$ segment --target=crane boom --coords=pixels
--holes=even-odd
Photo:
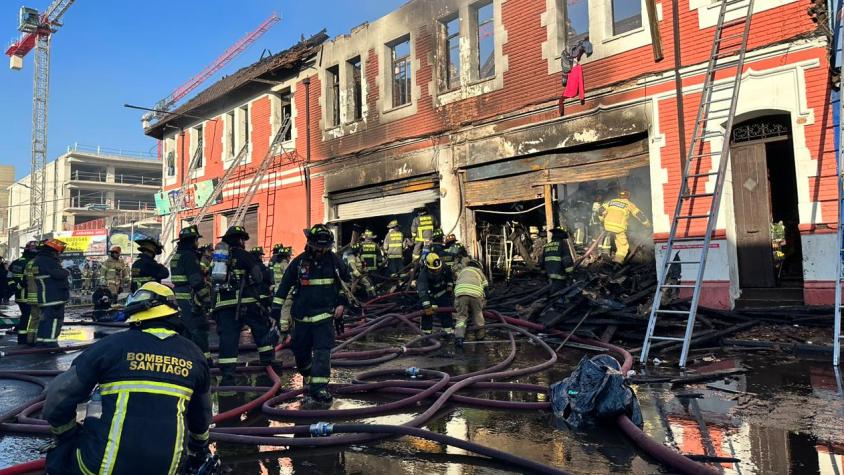
[[[50,46],[52,35],[61,25],[60,20],[75,0],[54,0],[42,14],[31,8],[21,8],[19,30],[23,35],[7,49],[6,53],[10,58],[11,68],[17,70],[22,68],[22,60],[30,51],[35,50],[33,93],[30,188],[30,228],[41,237],[44,233],[46,176],[45,171],[47,160],[48,105],[49,99],[50,65]]]
[[[168,110],[236,57],[244,51],[278,22],[281,18],[275,13],[273,13],[255,29],[239,40],[225,51],[213,62],[193,77],[177,88],[168,96],[157,103],[154,108],[157,111],[164,111]],[[149,119],[158,119],[164,114],[160,112],[154,112]]]

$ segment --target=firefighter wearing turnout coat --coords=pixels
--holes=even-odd
[[[29,241],[23,249],[22,256],[11,263],[9,267],[9,273],[11,277],[10,283],[14,289],[15,301],[19,308],[21,315],[17,325],[15,328],[17,335],[17,342],[22,345],[28,343],[28,337],[29,333],[28,326],[31,309],[30,298],[36,296],[27,294],[27,285],[25,277],[25,271],[28,262],[34,258],[37,252],[37,241]]]
[[[485,337],[483,312],[488,282],[478,261],[470,260],[457,274],[454,288],[456,325],[455,330],[455,346],[462,349],[466,333],[467,322],[470,317],[476,329],[476,336],[479,341]]]
[[[304,232],[307,239],[306,250],[291,262],[276,292],[273,304],[273,316],[278,319],[281,333],[290,331],[291,318],[293,322],[292,335],[292,347],[298,371],[304,378],[306,396],[317,402],[326,403],[333,399],[327,388],[330,375],[330,353],[334,344],[335,328],[333,319],[342,319],[344,308],[341,296],[344,283],[351,280],[347,268],[332,250],[333,236],[325,225],[317,224]],[[293,301],[289,316],[281,313],[286,301]]]
[[[292,252],[292,247],[286,247],[282,244],[277,244],[273,246],[272,255],[270,261],[270,268],[272,272],[273,280],[273,290],[280,283],[284,273],[289,263]]]
[[[245,250],[245,244],[250,236],[242,226],[231,226],[221,240],[228,246],[227,278],[225,284],[219,287],[214,305],[214,316],[220,341],[218,365],[223,376],[224,386],[234,382],[234,374],[237,363],[241,330],[244,325],[249,327],[262,364],[272,364],[274,360],[275,345],[278,341],[278,333],[274,331],[267,315],[259,303],[264,280],[266,276],[260,264],[253,254]]]
[[[161,243],[154,239],[149,238],[135,240],[140,252],[138,259],[133,264],[131,270],[131,282],[130,289],[133,293],[144,284],[150,282],[160,282],[170,276],[169,270],[162,264],[156,262],[155,257],[161,254],[163,250]]]
[[[388,232],[384,240],[383,247],[383,251],[386,256],[387,262],[387,267],[391,277],[397,277],[401,272],[404,267],[404,236],[402,232],[399,228],[399,224],[397,220],[393,220],[388,223]]]
[[[63,325],[65,305],[69,298],[69,290],[68,281],[69,271],[61,267],[59,255],[64,252],[66,246],[64,242],[56,239],[49,239],[40,246],[36,255],[27,265],[25,272],[27,283],[27,295],[35,295],[31,300],[32,307],[28,328],[30,338],[35,334],[35,345],[43,347],[58,347],[57,341]]]
[[[644,227],[650,227],[650,222],[641,210],[630,200],[628,191],[621,191],[618,198],[611,200],[602,206],[602,218],[605,231],[615,239],[616,252],[612,261],[619,263],[624,263],[629,250],[629,242],[627,234],[629,218],[631,215],[641,223]]]
[[[122,251],[121,246],[114,246],[110,249],[108,257],[102,265],[102,282],[114,296],[115,302],[122,290],[129,277],[129,272],[126,263],[120,258]]]
[[[211,293],[205,274],[200,263],[198,251],[198,240],[201,236],[196,225],[190,225],[180,230],[177,241],[177,248],[170,261],[171,280],[174,285],[175,296],[185,328],[185,333],[205,354],[208,359],[212,356],[209,351],[208,334],[209,326],[205,310],[211,308]]]
[[[433,330],[433,316],[439,307],[453,307],[454,297],[453,298],[454,280],[452,271],[435,252],[430,252],[425,258],[424,264],[421,268],[417,280],[417,292],[424,313],[422,318],[421,329],[426,334],[431,334]],[[440,322],[444,332],[448,334],[454,333],[454,326],[452,317],[450,313],[440,313]]]
[[[417,215],[413,220],[411,224],[411,231],[414,242],[414,245],[412,257],[414,262],[419,260],[424,251],[428,251],[430,248],[434,231],[439,225],[435,217],[429,214],[426,208],[420,208]]]
[[[52,475],[108,473],[114,475],[142,474],[146,475],[194,473],[208,457],[209,426],[212,420],[209,368],[201,351],[193,343],[179,335],[181,324],[172,290],[161,284],[152,282],[143,285],[128,300],[124,311],[128,316],[129,330],[111,335],[95,343],[74,360],[69,370],[55,378],[48,386],[42,413],[49,424],[54,440],[47,455],[47,473]],[[76,422],[78,404],[87,400],[92,398],[82,425]]]
[[[558,228],[551,229],[551,239],[543,248],[542,262],[551,287],[550,292],[554,293],[562,289],[566,275],[573,271],[573,260],[570,248],[567,241],[569,235],[565,230]]]

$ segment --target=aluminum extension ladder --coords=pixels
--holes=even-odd
[[[646,363],[651,346],[656,341],[683,342],[679,365],[685,368],[695,322],[711,237],[716,225],[730,149],[730,139],[737,103],[751,22],[754,0],[724,0],[721,4],[702,91],[701,99],[683,172],[683,179],[678,196],[666,250],[662,260],[652,308],[640,357],[640,363]],[[691,289],[692,297],[689,310],[677,310],[662,308],[663,289]],[[670,318],[682,317],[686,320],[684,337],[653,335],[659,316]],[[670,265],[678,263],[689,266],[698,266],[694,283],[666,283]],[[699,242],[703,240],[702,248],[683,249],[685,255],[678,261],[672,261],[676,244],[687,242]],[[690,228],[705,224],[705,237],[690,237]],[[721,150],[704,148],[705,142],[714,139],[721,139]],[[733,76],[725,81],[716,81],[716,75],[732,72]],[[708,211],[700,209],[706,205],[695,206],[695,201],[709,199]],[[707,159],[719,162],[716,171],[711,169]],[[705,189],[711,178],[715,179],[711,192]]]
[[[199,161],[199,158],[203,152],[202,147],[197,146],[189,164],[187,171],[183,179],[179,189],[178,200],[179,205],[171,211],[165,222],[160,234],[162,240],[166,239],[170,239],[175,229],[178,222],[178,216],[179,212],[183,211],[185,197],[193,174]]]
[[[833,349],[833,364],[837,367],[840,363],[842,335],[842,291],[841,287],[844,282],[844,262],[844,222],[842,222],[842,211],[844,211],[844,169],[842,169],[842,162],[844,150],[844,127],[842,121],[844,117],[844,102],[839,86],[838,97],[838,110],[836,154],[836,163],[838,178],[838,222],[836,246],[838,250],[838,258],[836,264],[837,279],[835,293],[834,322]],[[843,34],[841,13],[844,8],[844,0],[837,0],[834,17],[833,56],[836,61],[835,65],[841,72],[842,62],[842,51],[838,44]]]

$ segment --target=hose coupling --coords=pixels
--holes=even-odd
[[[313,437],[327,437],[333,434],[334,424],[326,422],[318,422],[309,426],[310,435]]]
[[[407,376],[411,379],[416,379],[421,377],[421,371],[419,368],[415,367],[411,367],[406,370],[406,372]]]

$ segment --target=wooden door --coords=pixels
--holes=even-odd
[[[733,147],[731,151],[733,187],[733,198],[735,210],[736,239],[740,287],[745,288],[767,288],[776,286],[770,234],[770,211],[769,183],[766,162],[766,150],[764,142]]]

